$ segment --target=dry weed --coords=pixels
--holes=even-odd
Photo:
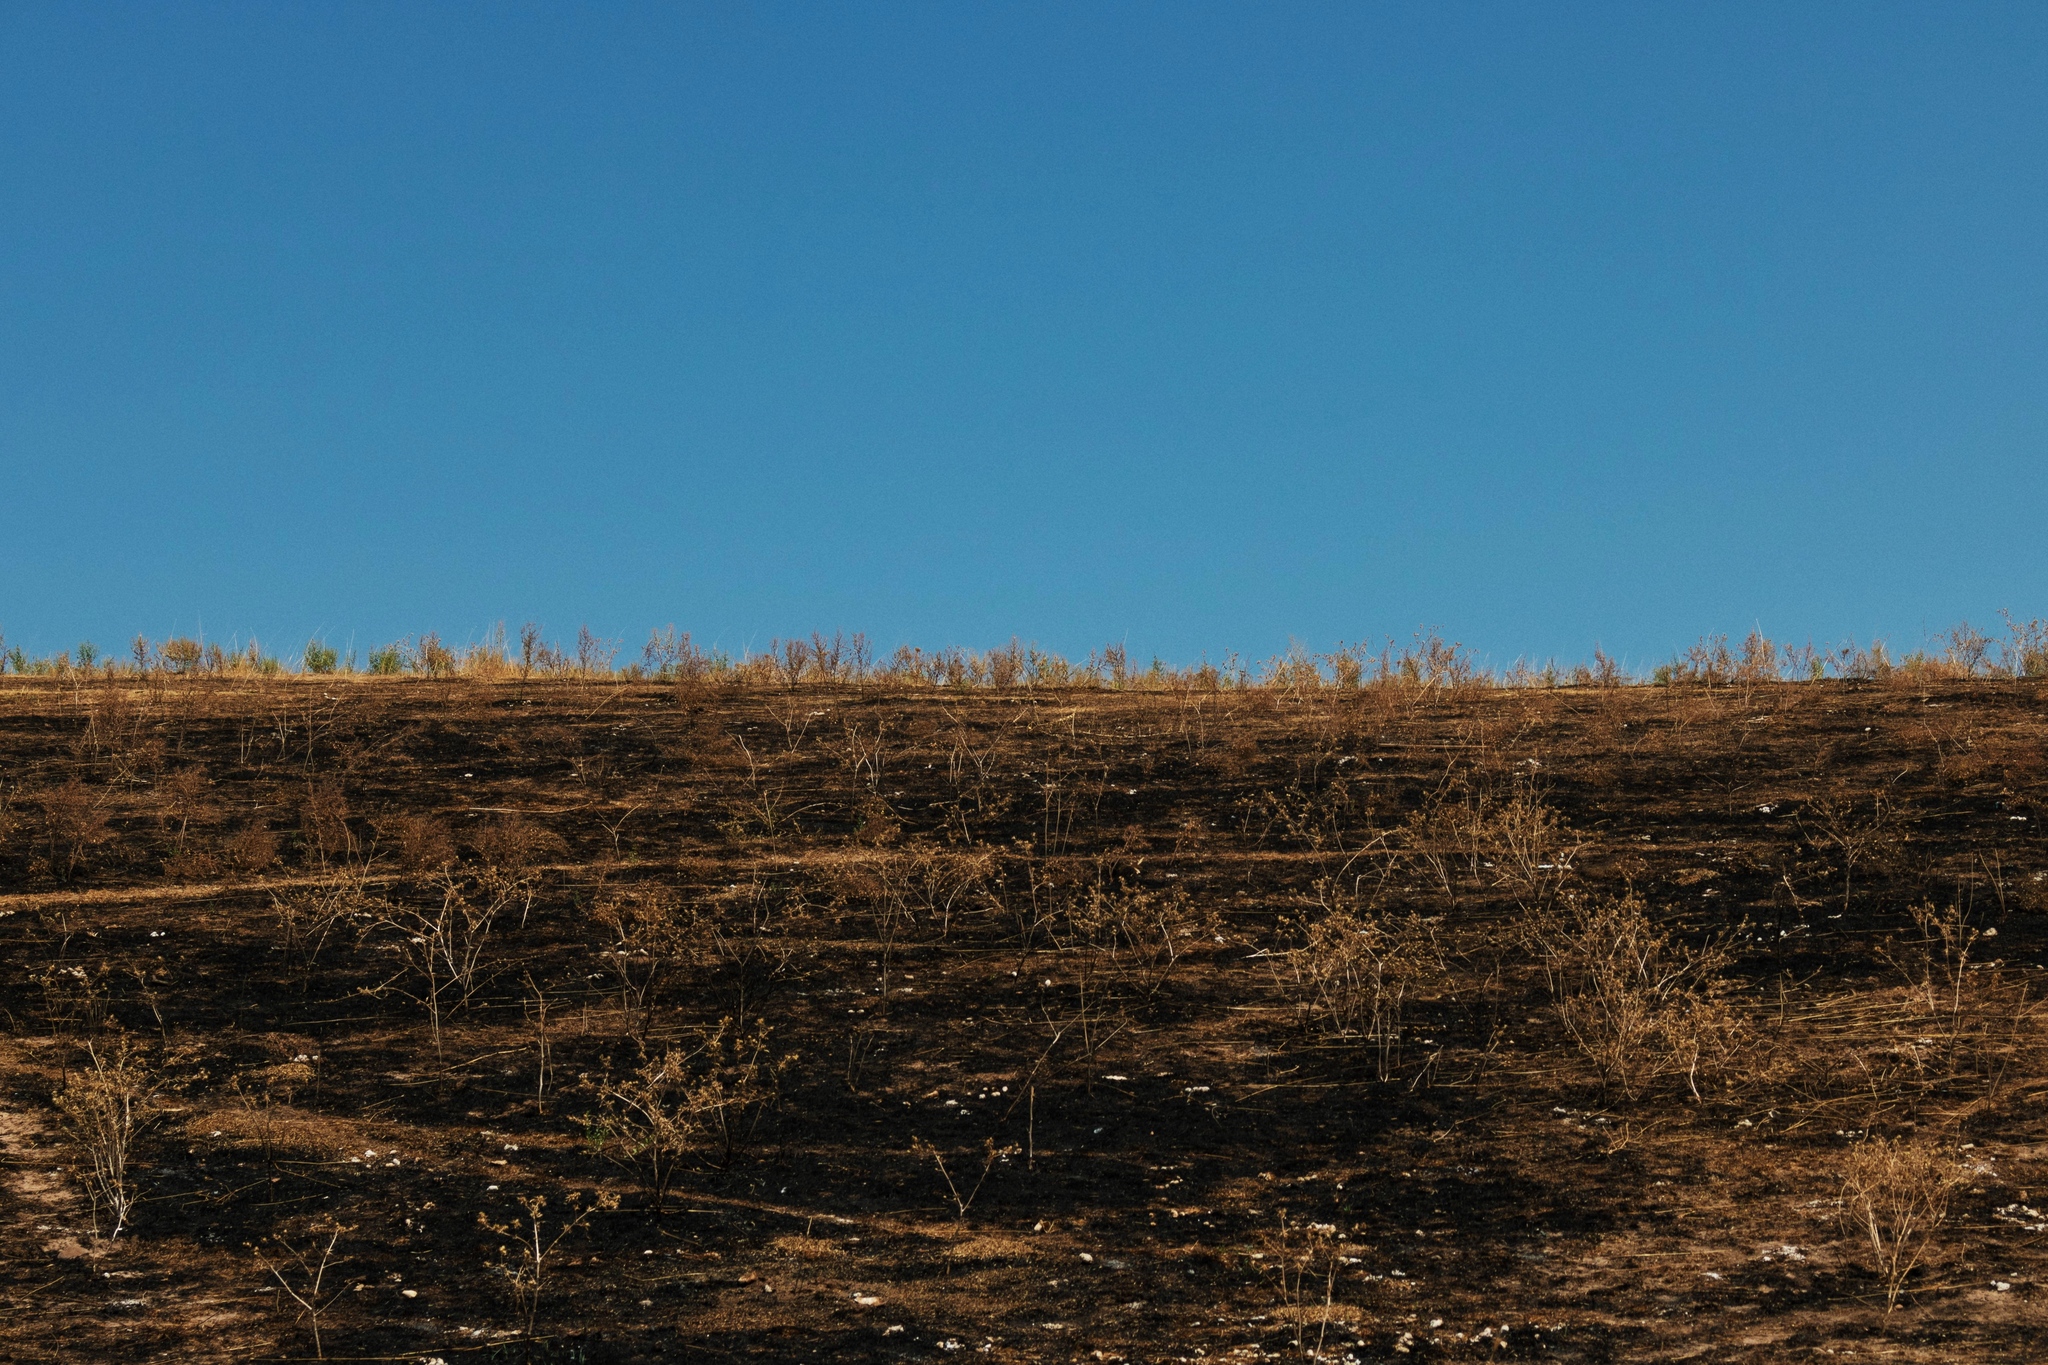
[[[641,1174],[659,1212],[684,1160],[715,1143],[719,1154],[713,1162],[722,1169],[730,1165],[738,1149],[751,1135],[763,1111],[778,1095],[781,1076],[798,1060],[793,1052],[776,1058],[770,1051],[768,1026],[759,1024],[751,1033],[741,1034],[729,1019],[702,1033],[693,1048],[670,1046],[622,1080],[604,1079],[596,1084],[597,1112],[583,1120],[587,1142],[599,1154]]]
[[[344,1262],[333,1255],[341,1235],[354,1230],[329,1218],[304,1247],[297,1247],[281,1235],[266,1240],[282,1254],[277,1260],[269,1259],[260,1249],[256,1254],[257,1263],[301,1309],[300,1320],[309,1320],[317,1359],[325,1359],[320,1324],[320,1316],[348,1290],[336,1290],[323,1299],[328,1272]],[[287,1271],[286,1261],[296,1270],[297,1285]],[[324,1245],[318,1241],[318,1232],[328,1233]]]
[[[957,1219],[963,1221],[996,1164],[1005,1164],[1023,1149],[1014,1144],[998,1147],[993,1138],[985,1139],[981,1168],[974,1184],[963,1192],[947,1165],[943,1154],[935,1145],[915,1137],[912,1143],[913,1154],[932,1159],[947,1188],[950,1200],[956,1207]]]
[[[589,1206],[583,1205],[581,1192],[572,1192],[565,1198],[570,1209],[550,1234],[545,1225],[546,1196],[527,1196],[519,1200],[527,1216],[496,1224],[481,1210],[476,1217],[480,1227],[500,1238],[497,1260],[488,1263],[490,1271],[503,1277],[523,1317],[525,1337],[531,1344],[551,1256],[569,1235],[585,1225],[594,1213],[615,1210],[620,1202],[616,1195],[601,1191]]]
[[[1374,1056],[1376,1074],[1381,1081],[1391,1080],[1399,1067],[1404,1012],[1412,997],[1440,985],[1447,971],[1433,924],[1414,913],[1398,918],[1341,906],[1300,925],[1302,946],[1285,955],[1282,982],[1314,1024],[1339,1037],[1363,1037]]]
[[[1523,930],[1540,955],[1561,1023],[1606,1087],[1635,1100],[1659,1077],[1683,1075],[1696,1101],[1702,1072],[1716,1069],[1732,1055],[1748,1030],[1726,998],[1728,986],[1720,974],[1734,959],[1725,934],[1694,948],[1678,944],[1672,932],[1655,926],[1640,898],[1632,894],[1618,899],[1569,897],[1556,907],[1528,916]]]
[[[1862,1242],[1886,1293],[1887,1315],[1894,1309],[1912,1271],[1926,1260],[1947,1218],[1950,1197],[1964,1178],[1957,1163],[1930,1145],[1906,1139],[1867,1138],[1848,1150],[1842,1161],[1842,1215],[1851,1232]]]
[[[93,1211],[94,1230],[98,1234],[102,1210],[112,1219],[107,1240],[117,1240],[130,1223],[138,1197],[133,1171],[134,1144],[153,1116],[153,1106],[164,1080],[137,1054],[126,1037],[118,1037],[109,1044],[86,1043],[88,1065],[74,1073],[54,1098],[67,1136],[85,1160],[84,1182]]]

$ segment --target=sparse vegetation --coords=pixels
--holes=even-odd
[[[15,1237],[0,1355],[41,1360],[373,1357],[618,1362],[693,1353],[889,1360],[971,1350],[994,1359],[1780,1358],[1809,1347],[1927,1361],[2024,1356],[2045,1215],[2029,1168],[2047,1058],[2040,963],[2048,946],[2048,635],[2033,623],[1951,632],[1919,651],[1704,639],[1651,679],[1537,660],[1493,673],[1446,639],[1172,669],[1108,647],[1077,663],[1025,646],[875,656],[865,639],[814,636],[734,659],[667,629],[635,657],[589,628],[557,646],[537,626],[464,645],[418,635],[357,663],[307,650],[299,678],[250,643],[180,639],[10,661],[0,692],[0,1023]]]

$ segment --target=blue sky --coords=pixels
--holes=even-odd
[[[1913,643],[1961,618],[2047,615],[2048,10],[2034,5],[445,6],[412,4],[0,7],[0,632],[35,650],[199,630],[295,650],[311,634],[361,648],[425,629],[467,640],[500,619],[639,639],[667,622],[734,650],[817,629],[863,630],[879,643],[991,645],[1015,635],[1079,655],[1111,639],[1176,662],[1440,628],[1489,655],[1661,657],[1705,631]]]

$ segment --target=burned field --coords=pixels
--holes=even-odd
[[[17,1360],[998,1360],[2027,1358],[2039,1353],[2048,1211],[2048,1057],[2040,1008],[2048,915],[2048,713],[2033,681],[1675,688],[1041,691],[145,676],[0,686],[0,974],[5,1318],[0,1353]]]

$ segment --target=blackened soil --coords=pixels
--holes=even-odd
[[[2048,933],[2048,718],[2035,683],[1519,691],[901,693],[822,687],[775,692],[619,684],[193,678],[0,686],[0,989],[7,1189],[0,1355],[42,1361],[311,1359],[314,1323],[278,1281],[315,1300],[327,1358],[422,1361],[1447,1359],[2028,1359],[2040,1354],[2048,1099],[2038,1004]],[[1675,960],[1718,943],[1728,956],[1697,993],[1728,1027],[1687,1066],[1652,1039],[1622,1079],[1575,1041],[1536,931],[1633,893]],[[1893,1313],[1842,1202],[1844,1162],[1871,1134],[1933,1145],[1964,1179]],[[125,1046],[150,1090],[128,1180],[141,1202],[117,1240],[53,1097]],[[662,1206],[603,1092],[676,1048],[700,1088],[693,1128]],[[1397,1014],[1335,1018],[1309,933],[1334,910],[1412,935]],[[402,925],[454,896],[497,908],[468,980],[442,992],[438,1044]],[[513,1281],[536,1195],[546,1242],[604,1197],[547,1255],[531,1333]],[[631,904],[666,908],[676,936],[621,959],[603,913]],[[768,1032],[754,1076],[702,1049],[725,1019],[727,1042]],[[317,1297],[301,1264],[340,1230]]]

